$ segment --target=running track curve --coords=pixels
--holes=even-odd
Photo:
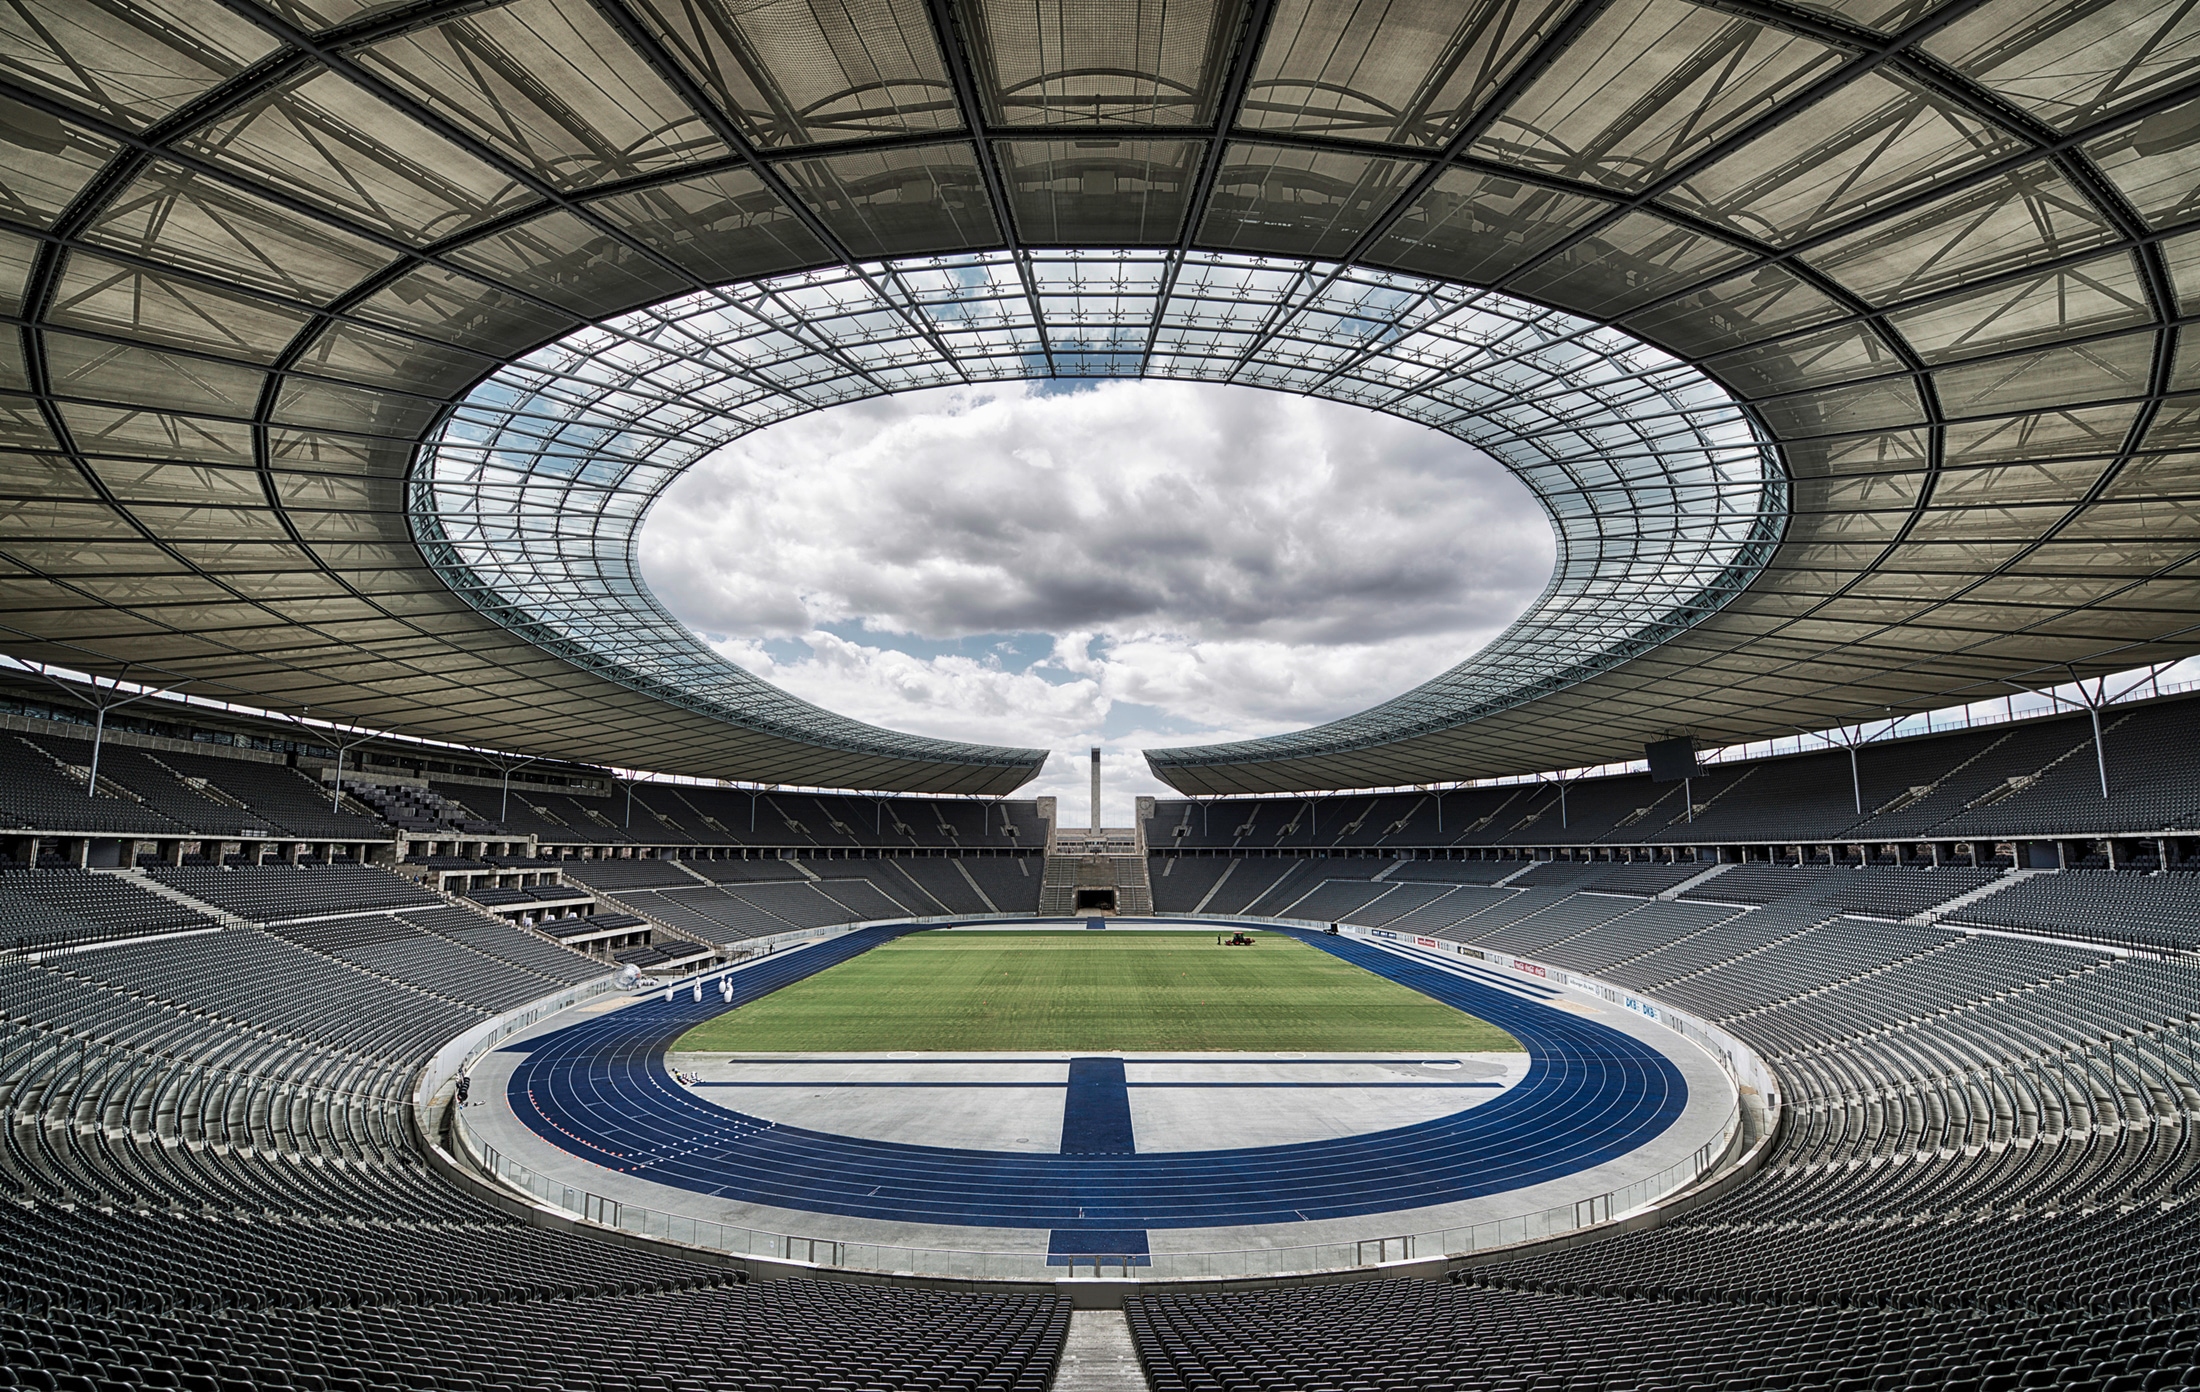
[[[733,972],[734,1001],[722,1002],[713,983],[700,1004],[686,988],[505,1047],[519,1055],[506,1092],[514,1113],[542,1140],[605,1169],[710,1196],[801,1211],[905,1222],[1025,1228],[1103,1225],[1126,1228],[1208,1227],[1359,1216],[1463,1201],[1563,1177],[1627,1154],[1664,1132],[1683,1113],[1688,1089],[1677,1067],[1650,1045],[1595,1021],[1347,938],[1293,933],[1318,948],[1496,1025],[1518,1038],[1531,1057],[1525,1078],[1500,1096],[1452,1116],[1379,1132],[1292,1145],[1143,1155],[1055,1155],[942,1148],[830,1134],[765,1121],[699,1100],[670,1076],[665,1053],[689,1028],[915,929],[868,928]]]

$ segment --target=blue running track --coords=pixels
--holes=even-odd
[[[913,928],[869,928],[734,971],[731,1004],[708,982],[699,1003],[686,987],[506,1048],[519,1055],[507,1092],[514,1113],[541,1139],[601,1167],[706,1195],[795,1210],[892,1221],[1025,1228],[1173,1228],[1285,1222],[1356,1216],[1458,1202],[1566,1176],[1627,1154],[1664,1132],[1682,1113],[1688,1095],[1684,1078],[1665,1056],[1629,1035],[1510,990],[1345,937],[1296,934],[1320,949],[1501,1027],[1530,1051],[1530,1067],[1520,1084],[1469,1111],[1392,1130],[1293,1145],[1201,1152],[1048,1155],[921,1146],[823,1133],[746,1116],[703,1101],[671,1078],[664,1055],[678,1038],[701,1022],[860,954]]]

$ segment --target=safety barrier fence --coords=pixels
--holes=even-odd
[[[1617,1188],[1547,1208],[1463,1226],[1357,1237],[1326,1243],[1217,1250],[1159,1250],[1135,1256],[1048,1257],[1044,1230],[1034,1230],[1035,1245],[1026,1249],[975,1250],[897,1245],[756,1229],[659,1210],[599,1194],[542,1174],[478,1137],[460,1116],[457,1131],[461,1145],[486,1173],[540,1204],[591,1223],[658,1240],[742,1256],[872,1272],[974,1280],[1028,1281],[1070,1277],[1116,1276],[1144,1280],[1212,1280],[1314,1273],[1438,1257],[1469,1255],[1558,1237],[1640,1213],[1707,1174],[1728,1152],[1742,1121],[1738,1107],[1730,1107],[1716,1136],[1676,1163]]]

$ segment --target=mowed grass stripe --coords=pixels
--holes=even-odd
[[[1213,932],[932,932],[904,936],[697,1027],[675,1046],[684,1050],[744,1052],[1001,1051],[1516,1051],[1522,1046],[1501,1029],[1284,935],[1259,933],[1256,947],[1220,947]]]

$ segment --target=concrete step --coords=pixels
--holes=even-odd
[[[1124,1312],[1118,1309],[1077,1309],[1072,1312],[1060,1362],[1049,1392],[1145,1392],[1150,1386],[1140,1366]]]
[[[1065,916],[1075,911],[1075,893],[1078,871],[1078,857],[1053,854],[1048,854],[1043,865],[1039,912],[1043,916]]]
[[[2013,869],[2008,873],[1980,888],[1930,908],[1905,921],[1914,925],[1929,926],[1956,911],[1995,894],[2015,884],[2038,875],[2054,872],[2040,869]]]
[[[985,905],[988,912],[1001,912],[995,903],[969,871],[959,857],[951,861],[969,887]]]
[[[132,869],[102,869],[91,871],[96,874],[108,874],[125,880],[133,886],[190,908],[227,928],[239,928],[255,926],[252,922],[230,911],[224,910]]]
[[[1726,863],[1720,863],[1707,868],[1701,873],[1663,891],[1657,897],[1662,900],[1671,901],[1725,872],[1730,866]]]
[[[1151,916],[1153,909],[1149,862],[1145,856],[1132,857],[1110,857],[1114,864],[1117,893],[1117,914],[1131,916]]]

